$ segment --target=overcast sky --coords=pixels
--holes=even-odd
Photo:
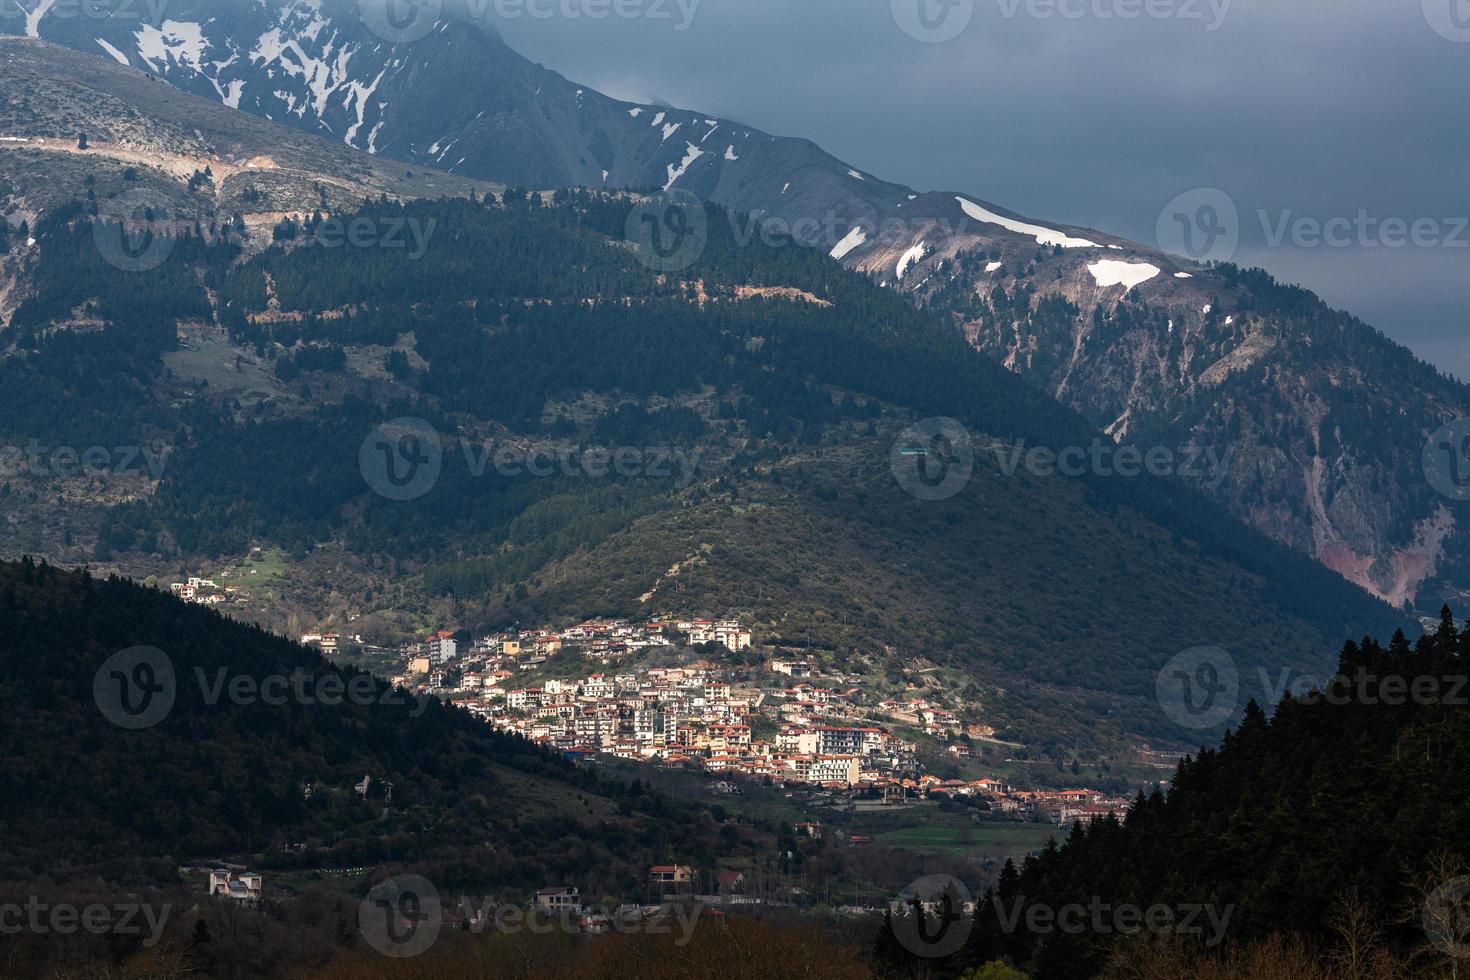
[[[778,134],[807,136],[864,171],[926,190],[965,191],[1033,217],[1086,225],[1155,245],[1158,214],[1179,193],[1206,186],[1226,190],[1240,213],[1241,245],[1235,259],[1309,286],[1462,379],[1470,379],[1470,231],[1460,226],[1470,220],[1470,15],[1462,0],[953,0],[946,20],[939,0],[928,0],[935,30],[960,35],[937,44],[916,40],[897,25],[893,5],[910,25],[917,0],[620,0],[648,11],[642,18],[590,18],[588,0],[524,0],[583,15],[499,17],[496,22],[508,41],[529,57],[620,98],[667,102],[733,118]],[[1310,224],[1273,247],[1269,238],[1300,219],[1350,219],[1345,248],[1315,244]],[[1359,212],[1374,220],[1401,219],[1420,239],[1392,249],[1374,226],[1360,232]]]

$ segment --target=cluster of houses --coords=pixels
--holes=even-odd
[[[404,673],[391,679],[398,683],[433,690],[443,690],[445,678],[453,674],[467,675],[471,688],[483,680],[488,687],[518,671],[534,669],[566,651],[598,664],[610,664],[637,654],[683,644],[696,647],[712,643],[734,653],[751,647],[751,632],[733,620],[679,620],[669,619],[638,623],[621,620],[591,620],[560,630],[548,628],[506,632],[484,637],[462,651],[452,631],[439,631],[419,642],[407,644],[397,651],[404,664]],[[322,640],[334,634],[312,633],[301,638],[303,643],[315,641],[327,651]]]
[[[1077,822],[1087,822],[1110,815],[1123,819],[1131,801],[1125,798],[1109,796],[1101,791],[1090,789],[1040,790],[1020,790],[999,780],[985,778],[973,780],[941,779],[931,774],[923,774],[906,787],[917,795],[929,797],[979,798],[987,802],[992,812],[1012,815],[1033,822],[1050,822],[1064,827]]]
[[[170,583],[169,590],[172,595],[187,603],[206,605],[216,605],[244,600],[247,595],[232,587],[221,587],[213,579],[190,577],[184,582]]]
[[[1064,827],[1077,822],[1085,823],[1111,815],[1123,820],[1131,803],[1129,799],[1109,796],[1092,789],[1068,789],[1052,791],[1021,791],[1010,794],[1023,814],[1035,820],[1048,820]]]
[[[560,630],[540,629],[486,636],[462,651],[451,632],[439,632],[403,650],[404,672],[391,678],[395,684],[448,697],[503,729],[578,757],[606,755],[785,783],[812,783],[844,788],[917,774],[914,746],[869,723],[833,725],[831,720],[858,719],[872,710],[859,687],[826,688],[804,681],[785,688],[733,683],[727,671],[704,659],[682,666],[647,666],[527,684],[520,675],[541,669],[550,658],[569,655],[601,667],[637,653],[677,647],[735,652],[751,648],[751,632],[737,621],[668,618],[644,622],[593,620]],[[776,660],[770,667],[773,681],[818,675],[809,663]],[[325,649],[328,637],[313,635]]]
[[[649,891],[667,893],[665,899],[651,904],[621,904],[611,910],[596,903],[586,904],[577,885],[555,885],[540,889],[532,896],[531,907],[535,912],[569,922],[582,934],[597,935],[609,932],[615,920],[621,923],[640,922],[664,932],[671,929],[677,919],[673,902],[693,900],[702,906],[742,903],[743,897],[723,887],[726,882],[743,882],[744,878],[740,872],[721,872],[718,877],[723,886],[719,894],[692,896],[689,891],[695,879],[693,869],[683,866],[668,866],[650,869]],[[466,923],[471,930],[480,925],[478,915]],[[748,899],[751,904],[759,904],[758,900]],[[709,914],[720,915],[716,909]]]
[[[561,629],[544,628],[503,632],[462,644],[452,631],[438,631],[397,650],[400,672],[390,679],[397,686],[450,699],[501,729],[587,761],[603,755],[714,774],[713,792],[737,793],[745,780],[855,792],[873,791],[887,802],[938,796],[984,798],[993,810],[1062,823],[1125,809],[1127,804],[1088,790],[1020,793],[994,779],[947,780],[924,771],[914,743],[891,733],[888,724],[919,730],[939,740],[954,757],[968,758],[972,739],[993,737],[990,727],[966,723],[951,709],[920,696],[882,701],[863,689],[857,677],[825,677],[815,661],[777,655],[755,668],[732,671],[727,663],[704,659],[710,643],[733,653],[751,648],[751,631],[734,620],[682,619],[670,616],[643,622],[599,618]],[[336,634],[318,631],[301,638],[331,656],[340,641]],[[699,658],[630,655],[672,653],[681,647]],[[547,676],[565,664],[570,676]]]
[[[733,686],[720,668],[702,663],[683,667],[654,668],[623,674],[595,674],[579,680],[549,679],[535,687],[515,687],[484,693],[474,709],[500,728],[552,746],[576,757],[603,754],[738,777],[769,779],[777,783],[812,783],[843,789],[916,773],[915,746],[873,725],[832,725],[821,715],[805,713],[813,703],[758,688]]]

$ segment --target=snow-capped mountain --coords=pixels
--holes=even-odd
[[[128,17],[90,18],[55,0],[16,0],[20,11],[0,26],[134,66],[194,93],[413,166],[534,188],[676,189],[767,220],[953,321],[982,349],[1077,409],[1120,442],[1209,448],[1231,460],[1228,474],[1179,472],[1248,521],[1394,603],[1428,602],[1470,587],[1470,526],[1426,480],[1420,458],[1430,434],[1452,419],[1470,414],[1470,390],[1440,375],[1367,326],[1303,291],[1189,262],[1102,232],[1025,218],[971,195],[916,191],[853,168],[806,140],[780,137],[696,111],[617,101],[518,55],[494,30],[471,18],[423,19],[426,11],[448,9],[437,0],[383,7],[387,0],[169,0],[156,21],[141,20],[154,8],[139,0]]]
[[[942,193],[922,194],[855,169],[807,140],[776,136],[697,111],[616,100],[519,56],[482,17],[397,22],[374,0],[168,0],[154,22],[144,0],[111,18],[79,17],[53,0],[16,0],[25,14],[24,33],[138,68],[200,96],[385,157],[458,175],[535,188],[678,189],[737,211],[779,221],[802,240],[864,269],[889,266],[893,283],[909,287],[925,279],[914,272],[994,233],[1033,227],[1010,212]],[[1071,230],[1047,230],[1036,240],[1084,241]],[[1087,232],[1098,244],[1126,245],[1121,239]],[[422,8],[403,4],[404,11],[448,9],[436,0]],[[935,224],[948,245],[935,243]]]
[[[168,0],[162,19],[148,23],[146,4],[136,4],[132,17],[63,16],[52,0],[21,0],[28,16],[10,21],[10,29],[141,68],[197,95],[349,144],[358,149],[455,174],[535,187],[581,186],[615,188],[676,187],[745,211],[767,208],[785,196],[791,211],[827,209],[844,183],[854,208],[840,208],[842,220],[856,218],[858,205],[886,208],[906,199],[908,190],[861,174],[804,140],[777,138],[749,127],[696,112],[617,101],[518,55],[481,21],[440,20],[424,35],[385,24],[383,12],[354,0]]]

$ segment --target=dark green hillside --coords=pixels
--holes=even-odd
[[[904,679],[898,671],[918,657],[961,668],[975,685],[982,716],[1006,739],[1023,741],[1037,753],[1067,759],[1080,747],[1118,749],[1128,733],[1176,745],[1193,735],[1164,719],[1154,700],[1154,675],[1167,659],[1197,641],[1228,646],[1249,680],[1260,667],[1273,676],[1288,659],[1320,675],[1330,668],[1327,633],[1273,612],[1264,579],[1175,542],[1132,510],[1103,515],[1086,505],[1084,489],[1061,480],[1005,476],[985,457],[969,488],[951,501],[925,504],[902,493],[888,470],[888,439],[863,439],[758,465],[688,498],[688,506],[643,517],[604,541],[540,570],[529,597],[491,605],[506,620],[540,623],[568,609],[633,616],[662,608],[732,610],[777,637],[846,671]],[[497,579],[501,566],[493,560],[432,565],[429,579],[472,595]],[[1222,635],[1202,632],[1202,623],[1229,631]]]
[[[54,530],[44,551],[160,573],[276,544],[303,565],[326,546],[341,554],[330,585],[352,613],[402,618],[448,609],[471,629],[509,621],[648,611],[636,599],[704,543],[723,550],[666,599],[686,611],[749,610],[770,636],[794,631],[829,649],[853,647],[875,672],[903,669],[914,656],[973,671],[1000,728],[1059,753],[1120,743],[1125,733],[1179,741],[1192,733],[1163,728],[1152,703],[1153,671],[1178,650],[1204,642],[1229,646],[1244,666],[1319,668],[1344,637],[1400,625],[1392,612],[1310,561],[1245,529],[1194,493],[1158,478],[1000,476],[992,448],[1088,446],[1099,433],[896,297],[809,248],[739,239],[743,220],[708,208],[709,241],[698,261],[677,276],[650,271],[622,238],[635,202],[626,197],[562,191],[553,203],[511,192],[504,201],[376,202],[335,220],[420,230],[425,249],[322,246],[319,215],[281,230],[279,246],[234,266],[206,245],[181,243],[169,261],[197,270],[218,322],[191,329],[209,334],[214,384],[173,371],[182,362],[154,316],[129,304],[141,281],[89,275],[85,209],[46,226],[37,312],[88,302],[107,326],[87,333],[34,331],[0,369],[0,392],[42,372],[57,391],[44,415],[19,403],[0,428],[17,441],[33,430],[74,434],[110,414],[174,449],[161,480],[122,503],[65,510],[86,533]],[[976,476],[956,499],[927,505],[898,492],[886,456],[906,424],[933,415],[957,419],[979,447]],[[613,476],[501,474],[461,451],[489,446],[666,447],[700,458],[694,472]],[[406,415],[427,421],[446,449],[433,490],[407,503],[374,495],[364,481],[358,452],[376,425]],[[147,329],[125,383],[102,352]],[[194,302],[193,280],[176,272],[158,280],[161,295]],[[19,480],[15,492],[39,508],[48,486]],[[256,365],[266,388],[245,392],[241,364]],[[137,414],[109,391],[136,389]]]
[[[1007,931],[993,901],[1060,907],[1068,903],[1155,904],[1209,903],[1233,909],[1223,949],[1233,953],[1291,932],[1299,934],[1324,962],[1351,957],[1360,971],[1337,976],[1452,976],[1453,958],[1425,930],[1424,912],[1428,898],[1443,887],[1462,903],[1470,882],[1470,745],[1470,633],[1459,633],[1447,609],[1440,629],[1412,646],[1399,634],[1386,648],[1371,639],[1344,647],[1337,680],[1312,697],[1286,698],[1271,715],[1254,705],[1222,746],[1181,763],[1172,791],[1137,800],[1125,823],[1104,819],[1002,877],[998,894],[986,896],[970,947],[942,971],[954,976],[967,963],[1008,955],[1041,979],[1093,976],[1113,958],[1110,976],[1146,976],[1177,953],[1085,930],[1076,936]],[[1462,951],[1463,907],[1446,920]]]
[[[179,862],[235,857],[272,870],[414,863],[450,885],[532,888],[573,876],[593,893],[637,893],[646,866],[668,852],[712,861],[716,827],[705,812],[617,783],[607,783],[516,736],[501,735],[464,712],[395,692],[380,681],[329,666],[313,651],[132,584],[61,571],[27,561],[0,565],[0,695],[7,707],[0,720],[0,880],[99,875],[109,879],[170,880]],[[155,726],[128,731],[110,721],[94,698],[94,679],[113,654],[141,645],[164,651],[177,678],[172,710]],[[283,705],[212,697],[222,672],[261,683],[273,675],[340,705],[309,703],[289,695]],[[736,827],[718,835],[723,854],[741,853],[753,845]],[[352,789],[366,774],[374,779],[365,799]]]

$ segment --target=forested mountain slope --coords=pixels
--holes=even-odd
[[[254,547],[282,550],[285,574],[247,612],[286,629],[340,622],[392,639],[450,618],[480,627],[544,617],[740,612],[765,632],[837,649],[853,668],[883,673],[925,658],[965,669],[995,726],[1051,754],[1107,753],[1142,735],[1175,743],[1193,736],[1164,720],[1153,697],[1155,671],[1179,650],[1204,642],[1231,646],[1245,666],[1320,668],[1342,638],[1399,622],[1389,610],[1309,561],[1251,532],[1181,485],[1146,475],[1044,475],[1014,462],[1030,446],[1086,446],[1103,437],[1085,422],[864,277],[792,242],[741,244],[718,209],[708,209],[709,246],[680,274],[657,273],[624,237],[644,205],[624,196],[564,193],[549,207],[536,198],[371,205],[348,220],[432,229],[424,251],[323,246],[318,219],[279,226],[276,246],[246,261],[186,236],[155,271],[122,274],[97,258],[94,220],[82,204],[41,223],[36,285],[15,316],[16,343],[1,367],[0,416],[12,444],[154,446],[169,455],[156,473],[24,474],[0,487],[12,503],[6,547],[175,577],[205,562],[237,562]],[[436,480],[409,501],[376,490],[361,456],[377,426],[406,416],[433,430],[443,450]],[[914,441],[906,426],[942,416],[968,438],[972,476],[941,501],[893,478],[894,455]],[[676,466],[593,473],[490,465],[491,451],[580,453],[587,449],[667,450]],[[102,329],[54,329],[57,317],[87,305]]]
[[[6,842],[0,876],[13,881],[36,879],[172,882],[182,862],[237,859],[273,872],[305,867],[397,864],[416,867],[442,883],[534,889],[573,872],[590,887],[637,892],[648,865],[670,848],[707,855],[708,815],[619,783],[602,781],[554,753],[493,729],[464,711],[408,694],[366,674],[331,666],[314,651],[134,584],[64,571],[25,560],[0,564],[0,688],[9,707],[0,721],[0,746],[8,760],[0,776],[0,831]],[[733,855],[751,844],[734,832],[720,838]]]
[[[1399,634],[1386,647],[1373,640],[1345,645],[1335,679],[1284,699],[1270,714],[1254,703],[1221,747],[1182,761],[1170,792],[1139,798],[1122,823],[1111,817],[1074,830],[1066,842],[1005,871],[996,890],[982,897],[968,946],[939,967],[939,975],[957,975],[969,964],[1006,956],[1038,978],[1181,976],[1452,976],[1465,951],[1464,901],[1470,890],[1470,785],[1457,776],[1470,764],[1470,715],[1465,677],[1470,645],[1446,609],[1439,629],[1412,645]],[[1198,918],[1201,932],[1035,929],[1022,926],[1033,909],[1078,905],[1104,908],[1104,926],[1121,906],[1214,909]]]
[[[1023,217],[971,194],[910,191],[836,159],[806,140],[779,137],[689,108],[634,104],[613,99],[520,56],[500,39],[482,6],[409,5],[387,20],[381,4],[334,0],[263,0],[223,5],[201,0],[169,4],[160,19],[70,17],[50,0],[23,0],[11,28],[129,65],[200,96],[381,156],[479,178],[536,187],[671,188],[750,214],[823,250],[954,322],[980,349],[1082,414],[1117,440],[1142,447],[1200,445],[1230,459],[1224,478],[1182,475],[1240,518],[1396,605],[1429,609],[1470,586],[1470,534],[1458,499],[1443,495],[1425,479],[1421,457],[1429,438],[1445,423],[1470,414],[1470,393],[1360,321],[1261,274],[1189,261],[1101,232]],[[1201,202],[1184,201],[1164,220],[1191,219]]]

